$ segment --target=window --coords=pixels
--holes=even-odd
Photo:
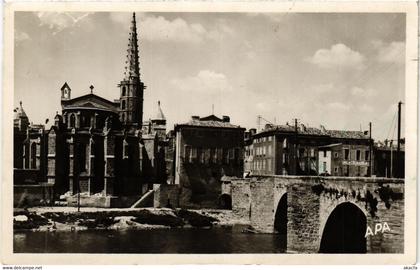
[[[191,153],[190,162],[194,162],[197,161],[198,153],[198,149],[193,147],[191,149]]]
[[[90,144],[90,153],[91,155],[95,155],[95,144],[93,139],[91,139]]]
[[[222,163],[223,157],[223,149],[221,148],[217,148],[216,150],[216,154],[217,162],[218,164]]]
[[[129,145],[124,139],[123,144],[123,158],[127,159],[128,157],[129,159]]]
[[[90,127],[91,121],[90,117],[85,115],[82,115],[81,118],[81,127]]]
[[[234,150],[233,148],[230,148],[228,154],[229,160],[233,160],[235,158],[234,153],[235,155]]]
[[[344,160],[349,160],[349,156],[350,152],[349,149],[344,149]]]
[[[365,161],[369,161],[370,155],[370,151],[365,151]]]
[[[190,162],[189,157],[190,159],[191,147],[192,146],[186,145],[184,147],[184,162],[188,162],[186,163]]]
[[[69,127],[74,128],[75,126],[76,118],[74,114],[70,114]]]
[[[80,172],[86,172],[87,168],[87,163],[86,152],[86,148],[87,150],[86,144],[81,143],[79,147],[80,147],[78,152],[79,158],[79,168]]]
[[[344,176],[349,176],[349,165],[345,165],[347,166],[344,166]]]
[[[358,162],[361,158],[361,151],[360,150],[356,150],[356,159]]]
[[[303,157],[305,152],[305,149],[304,148],[300,148],[299,151],[299,157]]]
[[[36,169],[37,167],[37,162],[36,164],[37,156],[36,158],[37,152],[37,146],[35,142],[34,141],[31,145],[31,167],[32,169]]]
[[[198,148],[197,151],[198,162],[202,164],[204,164],[205,160],[204,153],[205,152],[202,148]]]

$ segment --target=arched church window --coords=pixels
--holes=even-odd
[[[34,141],[31,145],[31,167],[32,169],[36,169],[37,165],[36,167],[36,162],[37,156],[36,158],[37,147],[35,142]]]
[[[87,156],[88,152],[87,151],[87,146],[85,143],[81,143],[77,146],[79,146],[78,157],[79,172],[86,172],[87,170],[87,160],[88,162]]]
[[[75,126],[76,118],[74,114],[71,114],[70,117],[69,123],[69,127],[74,128]]]

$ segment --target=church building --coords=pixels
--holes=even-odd
[[[94,93],[98,92],[92,85],[88,94],[72,98],[72,88],[66,82],[61,88],[61,102],[62,112],[56,114],[52,127],[48,130],[40,132],[38,143],[33,147],[30,143],[29,132],[23,129],[30,129],[26,114],[23,116],[23,108],[16,108],[15,113],[15,168],[23,170],[32,168],[30,154],[39,157],[39,168],[44,164],[45,169],[39,171],[43,177],[37,179],[54,185],[55,200],[59,197],[65,198],[70,205],[77,203],[83,206],[116,207],[124,207],[129,206],[149,190],[153,184],[165,182],[165,175],[159,171],[164,171],[165,156],[159,142],[164,140],[166,129],[166,120],[158,102],[158,115],[147,124],[143,126],[143,98],[145,86],[140,77],[138,41],[135,14],[133,14],[128,42],[127,57],[124,77],[118,85],[119,91],[119,99],[110,101]]]

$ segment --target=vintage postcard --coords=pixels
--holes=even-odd
[[[221,2],[93,3],[5,3],[2,142],[2,263],[11,264],[401,264],[414,264],[416,259],[416,233],[418,18],[416,2],[348,2],[339,3],[311,2],[276,3],[260,2],[225,3]]]

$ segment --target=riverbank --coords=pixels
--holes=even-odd
[[[66,231],[96,229],[120,230],[131,229],[181,228],[189,227],[204,228],[209,228],[215,226],[247,225],[247,222],[236,218],[230,210],[207,209],[199,210],[174,209],[164,208],[141,208],[137,209],[127,208],[114,208],[110,209],[96,208],[81,208],[79,213],[75,207],[35,207],[37,208],[19,209],[14,209],[14,231]]]

